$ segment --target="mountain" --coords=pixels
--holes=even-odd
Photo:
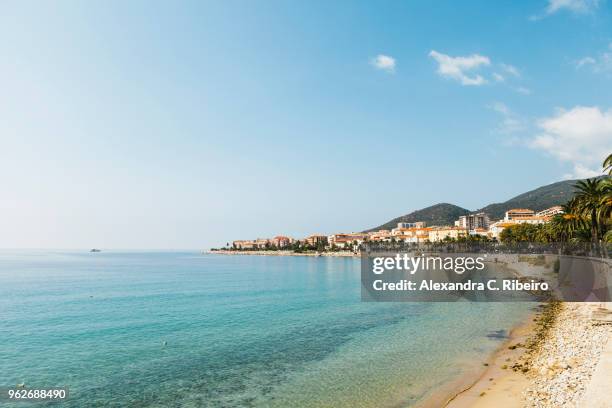
[[[489,215],[490,219],[493,221],[503,218],[505,211],[514,208],[527,208],[538,211],[557,205],[565,204],[572,196],[575,190],[574,185],[578,180],[566,180],[538,188],[519,195],[508,200],[502,203],[496,203],[490,204],[476,211],[471,211],[452,204],[444,203],[437,204],[393,219],[377,227],[366,231],[366,232],[384,229],[391,229],[396,227],[398,222],[410,222],[425,221],[429,226],[434,225],[453,225],[459,216],[468,214],[474,212],[484,212]]]
[[[441,203],[395,218],[384,224],[365,232],[376,231],[382,229],[391,229],[396,227],[398,222],[410,222],[425,221],[428,226],[435,225],[453,225],[454,221],[458,219],[460,215],[465,215],[470,213],[470,211],[452,204],[446,203]]]
[[[574,185],[578,180],[565,180],[535,189],[512,198],[502,203],[489,204],[476,212],[486,212],[492,220],[503,219],[505,211],[514,208],[526,208],[538,211],[557,205],[565,204],[573,195],[575,191]]]

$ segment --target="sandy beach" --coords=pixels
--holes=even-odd
[[[498,401],[490,396],[483,398],[492,386],[504,382],[503,387],[515,387],[518,393],[525,388],[526,382],[522,376],[514,375],[512,369],[508,369],[511,361],[517,360],[525,351],[513,346],[518,343],[525,343],[531,334],[537,329],[534,320],[539,313],[534,310],[525,321],[510,331],[507,338],[495,353],[483,356],[481,368],[464,372],[462,376],[438,389],[421,403],[416,408],[429,408],[450,407],[457,408],[498,406],[503,408],[507,406],[512,407],[521,405],[503,405],[507,402],[505,399]],[[542,310],[538,304],[534,304],[534,309]]]
[[[609,304],[595,303],[560,303],[544,307],[535,315],[533,321],[514,330],[507,344],[493,356],[492,361],[477,381],[449,400],[445,406],[451,408],[482,407],[536,407],[540,408],[559,407],[612,407],[612,402],[603,396],[607,395],[612,384],[609,372],[601,367],[610,363],[612,352],[608,339],[612,333]]]

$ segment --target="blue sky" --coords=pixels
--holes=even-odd
[[[612,150],[612,9],[608,1],[554,0],[549,1],[457,2],[274,1],[164,2],[6,2],[0,19],[0,90],[0,179],[5,190],[0,201],[0,248],[200,248],[218,246],[234,239],[358,230],[378,225],[388,219],[439,202],[451,202],[472,210],[560,179],[596,175],[601,159]]]

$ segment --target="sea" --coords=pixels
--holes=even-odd
[[[533,303],[380,303],[360,301],[360,262],[359,258],[204,254],[196,251],[170,252],[6,251],[0,251],[0,388],[21,385],[30,389],[67,387],[68,399],[54,403],[21,403],[13,406],[112,407],[408,407],[422,403],[468,372],[481,369],[488,357],[503,344],[511,328],[524,321],[532,310]]]

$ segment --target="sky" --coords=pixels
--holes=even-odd
[[[299,238],[312,233],[354,232],[381,224],[392,218],[443,201],[474,210],[555,181],[597,175],[603,158],[612,151],[612,3],[602,0],[482,1],[457,2],[403,1],[222,1],[180,2],[124,1],[4,1],[0,18],[0,172],[0,248],[200,249],[221,246],[233,240],[286,235]]]

